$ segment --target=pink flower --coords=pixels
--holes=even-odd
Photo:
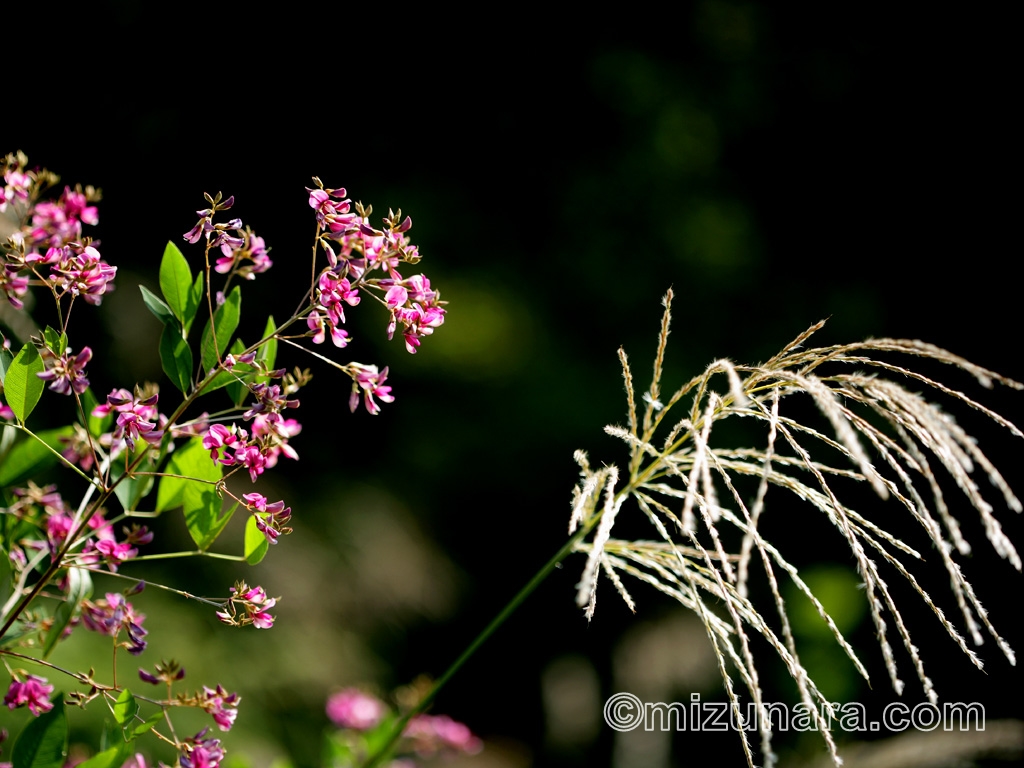
[[[130,449],[134,451],[135,441],[141,437],[150,444],[158,444],[163,436],[163,431],[156,429],[156,424],[150,420],[156,413],[155,405],[158,401],[158,393],[139,400],[125,390],[116,390],[107,397],[107,405],[118,413],[115,430],[112,435],[114,440],[124,439]],[[94,409],[94,414],[99,411],[100,406]]]
[[[412,741],[414,750],[424,758],[445,751],[463,752],[469,754],[477,754],[483,747],[481,740],[473,734],[467,726],[444,715],[431,715],[421,714],[411,719],[407,725],[403,735]]]
[[[249,588],[245,582],[238,582],[231,590],[232,596],[225,602],[223,610],[216,612],[217,617],[223,622],[233,626],[244,626],[251,624],[260,629],[272,628],[275,618],[267,612],[276,605],[277,599],[268,597],[262,587]]]
[[[51,382],[49,388],[61,394],[70,395],[73,391],[79,395],[85,392],[89,385],[89,381],[84,370],[92,356],[91,348],[85,346],[78,355],[72,358],[70,347],[60,357],[47,350],[43,353],[46,370],[37,374],[39,378]]]
[[[106,598],[95,601],[87,600],[82,601],[82,621],[88,629],[116,638],[122,630],[126,630],[129,640],[126,644],[129,653],[139,656],[148,644],[143,639],[148,633],[142,626],[145,615],[134,611],[132,604],[126,601],[121,593],[107,593]]]
[[[380,413],[380,407],[374,399],[375,396],[387,403],[393,402],[394,398],[390,393],[392,387],[382,385],[387,377],[388,370],[387,366],[379,373],[376,366],[351,363],[349,367],[355,369],[352,391],[349,402],[350,410],[354,412],[358,406],[360,389],[362,390],[364,403],[367,411],[372,415]]]
[[[345,728],[364,731],[374,727],[382,720],[387,711],[385,705],[378,699],[355,688],[347,688],[330,696],[326,705],[326,714],[333,724],[340,728]]]
[[[33,715],[37,716],[52,709],[53,705],[49,698],[55,688],[47,683],[47,679],[33,675],[27,675],[24,682],[13,680],[4,699],[4,703],[12,710],[25,705]]]
[[[27,293],[29,281],[27,277],[17,275],[17,270],[10,265],[6,265],[3,269],[0,269],[0,293],[6,296],[9,303],[16,309],[22,309],[24,305],[20,298]]]
[[[276,544],[279,535],[291,533],[292,529],[286,525],[292,516],[290,507],[286,508],[283,500],[268,504],[266,498],[260,493],[250,493],[242,495],[248,507],[259,513],[254,515],[257,528],[265,537],[270,544]]]
[[[204,729],[192,737],[188,739],[179,758],[180,768],[218,768],[225,755],[219,739],[209,738],[204,738],[209,729]]]
[[[237,715],[237,708],[241,697],[236,693],[229,694],[218,684],[216,690],[204,686],[200,706],[213,717],[221,731],[229,731],[234,723]]]

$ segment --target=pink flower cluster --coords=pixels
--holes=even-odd
[[[203,446],[210,451],[211,459],[226,466],[241,465],[246,467],[253,483],[264,472],[266,465],[266,458],[256,437],[250,438],[248,431],[233,424],[230,428],[220,424],[213,424],[202,441]]]
[[[225,732],[230,730],[237,716],[237,708],[241,699],[237,693],[228,694],[226,690],[218,684],[216,690],[205,686],[200,697],[199,706],[212,716],[219,729]]]
[[[426,758],[445,753],[458,753],[475,754],[481,751],[483,745],[481,740],[473,734],[467,726],[447,716],[420,714],[410,719],[403,732],[405,751],[414,751],[421,757]],[[356,731],[367,731],[378,725],[388,713],[388,708],[381,700],[356,688],[350,687],[331,695],[326,702],[326,715],[336,727]]]
[[[98,224],[97,208],[92,203],[100,198],[93,188],[65,187],[57,201],[38,200],[44,189],[57,178],[44,171],[26,170],[27,158],[19,153],[0,158],[3,183],[0,187],[0,213],[14,203],[18,215],[25,223],[12,235],[10,244],[0,244],[0,291],[16,309],[23,309],[23,298],[32,280],[49,287],[57,298],[69,294],[82,297],[89,303],[100,304],[104,294],[112,290],[116,269],[103,260],[95,244],[83,236],[83,225]],[[40,270],[49,267],[48,276]]]
[[[334,725],[341,728],[363,731],[373,728],[381,721],[388,711],[382,700],[351,687],[330,695],[326,704],[326,714]]]
[[[95,601],[82,600],[82,621],[88,629],[106,635],[117,638],[122,630],[126,632],[129,640],[124,644],[130,654],[139,655],[144,651],[147,644],[143,638],[149,633],[141,626],[146,616],[135,611],[131,603],[127,602],[122,593],[107,593],[106,598]]]
[[[117,413],[116,425],[111,437],[115,442],[123,439],[132,451],[135,447],[135,441],[141,438],[151,444],[158,444],[163,436],[163,431],[157,428],[158,413],[155,406],[159,398],[157,392],[145,398],[122,389],[112,391],[107,398],[106,412],[113,411]],[[94,416],[104,414],[103,406],[98,406],[93,411]]]
[[[384,402],[389,403],[394,401],[390,386],[382,384],[387,379],[388,367],[378,372],[377,367],[373,365],[365,365],[357,363],[352,363],[348,366],[353,372],[353,383],[349,401],[350,410],[354,412],[358,407],[361,392],[366,410],[372,415],[380,413],[380,407],[373,397],[377,397]]]
[[[463,752],[469,754],[475,754],[481,751],[483,746],[482,741],[472,733],[467,726],[445,715],[434,715],[422,714],[411,718],[402,735],[411,741],[413,749],[423,758],[446,752]]]
[[[179,765],[183,768],[218,768],[225,755],[219,739],[205,737],[208,729],[204,729],[186,741],[179,758]]]
[[[25,705],[33,715],[37,716],[52,709],[53,704],[48,698],[53,692],[54,686],[47,683],[47,679],[33,675],[27,675],[24,681],[12,680],[3,702],[12,710]]]
[[[82,224],[94,225],[98,224],[98,212],[96,207],[89,204],[88,196],[80,189],[73,190],[66,186],[58,201],[44,201],[37,204],[32,213],[31,227],[25,234],[25,241],[34,248],[46,246],[59,247],[67,243],[82,240]]]
[[[19,561],[25,558],[20,547],[37,550],[48,549],[52,559],[65,544],[75,525],[75,518],[53,485],[40,488],[30,483],[29,487],[14,489],[15,502],[5,511],[17,518],[30,521],[35,526],[45,532],[46,540],[26,539],[12,543],[10,553],[12,558]],[[150,543],[154,535],[144,526],[135,525],[123,529],[125,536],[123,541],[117,541],[113,528],[104,518],[102,512],[96,512],[90,518],[87,525],[90,538],[76,559],[78,564],[90,567],[103,563],[114,573],[120,564],[138,555],[138,546]]]
[[[210,248],[218,247],[222,255],[216,261],[214,270],[221,274],[233,274],[249,280],[255,279],[255,275],[266,272],[272,265],[264,239],[253,234],[238,218],[232,219],[226,223],[213,223],[213,216],[220,211],[228,210],[235,204],[232,196],[223,201],[207,196],[207,201],[211,203],[211,208],[196,211],[200,218],[196,225],[182,237],[187,241],[195,245],[203,236],[207,239]]]
[[[266,497],[258,493],[249,493],[242,495],[248,509],[253,510],[257,528],[265,537],[270,544],[276,544],[279,536],[288,534],[293,531],[287,524],[291,516],[291,507],[286,507],[283,499],[273,503],[268,503]]]
[[[251,624],[260,629],[272,628],[275,619],[268,611],[276,605],[277,599],[268,597],[262,587],[249,588],[245,582],[238,582],[231,590],[232,596],[225,602],[223,610],[216,612],[217,617],[224,623],[234,626],[245,626]]]
[[[386,291],[384,302],[392,314],[387,332],[390,339],[401,323],[408,352],[415,353],[423,337],[429,335],[444,322],[445,311],[438,292],[430,287],[429,279],[422,274],[406,279],[397,271],[401,263],[417,264],[422,257],[405,233],[412,227],[412,218],[390,213],[381,231],[369,225],[369,210],[356,203],[355,210],[344,188],[334,189],[320,187],[309,191],[309,204],[315,211],[329,265],[320,275],[317,285],[316,301],[306,321],[316,344],[324,343],[328,330],[336,347],[344,347],[350,341],[348,332],[339,327],[345,322],[343,302],[355,307],[360,301],[359,286],[373,286]],[[386,271],[387,277],[370,279],[369,274],[376,269]]]
[[[50,382],[49,388],[53,391],[66,395],[76,394],[81,396],[89,386],[89,381],[86,375],[85,367],[92,358],[92,351],[90,347],[84,347],[79,354],[73,357],[69,348],[61,355],[56,355],[48,349],[43,349],[43,358],[46,367],[44,371],[37,374],[39,378]]]
[[[101,303],[103,295],[113,290],[113,281],[118,269],[106,263],[94,245],[73,242],[62,246],[50,246],[44,255],[35,252],[27,254],[24,258],[24,264],[35,271],[39,266],[49,266],[50,274],[44,281],[59,297],[69,293],[74,296],[81,296],[88,303],[97,305]]]
[[[407,351],[413,355],[421,343],[421,338],[432,334],[435,329],[443,324],[445,311],[441,305],[439,292],[431,289],[429,280],[425,275],[419,274],[403,280],[381,280],[379,284],[383,287],[389,287],[384,300],[393,313],[388,328],[388,339],[392,338],[398,323],[402,324]]]

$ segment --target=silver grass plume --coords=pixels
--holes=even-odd
[[[1006,419],[957,390],[886,359],[892,354],[928,359],[963,369],[987,389],[997,383],[1020,391],[1024,386],[920,340],[879,339],[820,348],[804,348],[804,344],[825,323],[816,323],[763,365],[744,366],[720,359],[662,401],[661,384],[673,293],[666,293],[651,385],[639,400],[647,405],[641,420],[626,352],[618,350],[627,392],[627,427],[609,426],[604,431],[625,441],[630,455],[625,473],[613,465],[592,469],[583,450],[575,453],[582,480],[574,490],[569,530],[597,531],[589,542],[582,538],[575,549],[588,555],[576,598],[589,621],[595,611],[599,573],[604,572],[632,611],[636,606],[621,577],[633,577],[676,599],[700,618],[711,642],[735,717],[741,722],[738,695],[728,665],[730,661],[759,711],[763,713],[762,694],[748,639],[751,632],[762,636],[774,649],[797,684],[803,704],[814,714],[834,764],[842,764],[822,713],[832,708],[802,666],[778,583],[786,578],[811,602],[861,676],[869,678],[863,663],[796,569],[759,531],[769,484],[786,489],[827,517],[843,538],[854,557],[890,682],[898,695],[903,691],[890,639],[890,623],[909,656],[926,697],[935,704],[937,694],[882,573],[883,563],[911,585],[952,639],[979,669],[983,664],[951,620],[938,607],[903,561],[923,555],[867,516],[847,506],[832,489],[838,477],[867,482],[881,499],[894,498],[925,531],[947,572],[959,612],[973,644],[980,645],[986,631],[1013,665],[1014,652],[998,633],[953,556],[971,552],[938,482],[937,464],[947,472],[981,518],[987,538],[996,552],[1020,572],[1021,558],[997,520],[975,477],[984,474],[1010,509],[1021,513],[1022,504],[970,435],[936,405],[884,375],[894,375],[962,402],[1022,438],[1024,434]],[[765,449],[715,447],[711,441],[713,424],[735,415],[765,423],[769,432]],[[618,540],[610,537],[617,514],[630,499],[658,534],[655,540]],[[781,626],[781,638],[749,599],[747,586],[756,552]],[[824,417],[829,429],[817,429],[785,414],[784,399],[807,395]],[[760,717],[760,750],[766,765],[775,765],[768,717]],[[814,459],[823,445],[844,456],[848,466],[837,466]],[[758,479],[753,499],[747,502],[733,481],[744,476]],[[739,731],[749,766],[755,763],[743,729]],[[666,420],[674,408],[685,411],[674,424]]]

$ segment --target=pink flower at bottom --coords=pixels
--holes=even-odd
[[[53,705],[49,698],[55,688],[47,683],[47,679],[33,675],[27,675],[24,682],[13,680],[3,702],[12,710],[25,705],[33,715],[37,716],[52,709]]]
[[[340,728],[347,728],[362,731],[372,728],[380,722],[386,713],[385,705],[378,699],[355,688],[347,688],[330,696],[326,705],[326,714],[333,723]]]

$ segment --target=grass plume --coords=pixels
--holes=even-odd
[[[740,717],[737,682],[744,686],[758,709],[764,705],[750,640],[759,634],[777,654],[796,683],[804,705],[819,718],[832,709],[801,663],[779,582],[789,580],[812,604],[860,675],[869,678],[864,664],[782,549],[783,542],[769,542],[760,532],[770,486],[784,489],[830,522],[853,555],[889,680],[898,695],[904,690],[893,644],[904,646],[925,695],[935,704],[937,695],[886,579],[903,579],[933,613],[941,627],[976,666],[983,666],[964,636],[978,646],[987,632],[1012,664],[1015,654],[995,629],[955,558],[971,551],[939,479],[943,469],[979,516],[992,549],[1020,572],[1022,559],[996,519],[994,504],[984,496],[977,477],[986,477],[1002,505],[1020,513],[1023,505],[971,436],[931,400],[907,387],[924,388],[972,408],[1020,438],[1024,436],[1012,423],[960,391],[899,363],[899,357],[925,359],[963,369],[987,389],[997,384],[1019,390],[1024,386],[935,346],[918,341],[887,339],[816,348],[805,345],[823,323],[812,326],[765,363],[745,366],[719,359],[662,401],[663,367],[671,320],[672,290],[665,297],[651,386],[638,399],[625,351],[618,350],[629,401],[627,427],[607,426],[606,432],[625,441],[630,456],[623,472],[616,466],[591,467],[584,451],[576,451],[582,479],[574,491],[569,533],[581,526],[597,533],[575,547],[588,555],[576,600],[589,620],[595,611],[600,573],[604,572],[632,611],[636,606],[626,586],[631,577],[669,595],[699,617],[711,642],[735,716]],[[922,528],[946,570],[965,633],[936,604],[911,569],[922,553],[890,531],[877,513],[854,509],[842,500],[841,483],[853,480],[869,485],[888,511],[896,503]],[[734,416],[761,423],[768,432],[764,449],[716,445],[714,425]],[[652,524],[652,540],[612,539],[613,524],[627,500]],[[748,587],[756,568],[772,595],[765,607],[753,604]],[[762,718],[759,748],[765,765],[776,763],[766,718]],[[825,721],[818,724],[834,764],[842,763]],[[823,418],[810,424],[806,406],[788,407],[799,399],[812,403]],[[748,765],[754,766],[753,748],[740,730]],[[641,419],[636,412],[640,403],[647,404]],[[752,499],[740,491],[750,485]]]

